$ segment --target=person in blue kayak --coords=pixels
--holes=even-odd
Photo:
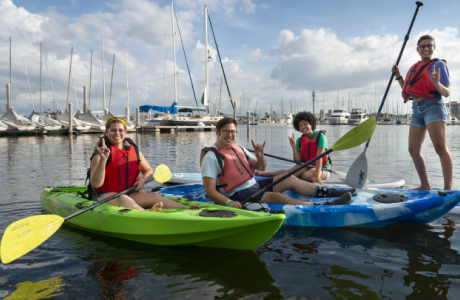
[[[230,117],[222,118],[217,124],[215,133],[217,140],[213,146],[202,149],[200,157],[201,172],[206,195],[216,203],[236,208],[242,208],[240,201],[248,198],[260,190],[283,176],[279,175],[258,180],[254,178],[255,170],[267,170],[267,163],[264,156],[264,144],[257,144],[252,140],[255,156],[242,146],[236,144],[237,126],[237,121]],[[300,195],[320,198],[325,197],[340,197],[332,202],[325,202],[324,205],[345,205],[351,203],[352,195],[357,194],[357,189],[340,190],[318,186],[291,176],[270,188],[264,193],[255,198],[256,201],[275,204],[313,205],[312,202],[295,199],[282,194],[285,190],[290,190]]]
[[[293,160],[300,162],[306,162],[320,155],[328,149],[325,131],[315,131],[318,120],[312,113],[304,111],[296,114],[293,123],[294,129],[302,133],[302,136],[296,140],[293,132],[292,137],[288,137],[293,153]],[[327,180],[330,176],[330,159],[327,155],[294,174],[296,177],[322,185],[324,180]],[[295,166],[289,170],[280,170],[271,172],[259,171],[255,175],[265,177],[285,174],[298,167],[299,166]]]
[[[402,88],[402,95],[405,103],[412,99],[412,117],[410,125],[409,138],[409,152],[419,176],[421,183],[420,187],[415,188],[415,190],[431,190],[425,160],[422,154],[422,146],[428,132],[434,148],[440,159],[444,181],[444,190],[451,190],[453,181],[453,162],[447,146],[446,133],[446,123],[448,119],[448,112],[444,101],[441,97],[449,97],[450,93],[450,79],[446,61],[435,58],[432,58],[436,48],[435,39],[429,35],[425,35],[420,37],[417,43],[417,51],[421,58],[421,61],[417,62],[409,69],[405,78],[403,78],[397,65],[392,66],[392,71],[395,75],[396,79]]]
[[[161,196],[157,193],[152,193],[142,192],[144,185],[153,175],[153,170],[135,143],[130,139],[126,137],[127,132],[125,120],[118,118],[112,118],[107,121],[105,135],[99,140],[91,157],[91,166],[89,172],[89,191],[96,195],[89,195],[101,201],[115,194],[135,186],[137,186],[131,194],[118,197],[108,202],[108,204],[139,210],[144,210],[144,208],[150,208],[150,210],[159,212],[163,208],[192,209],[199,209],[198,205],[185,206],[174,201]],[[143,175],[141,179],[139,172]]]

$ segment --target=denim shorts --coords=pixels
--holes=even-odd
[[[266,178],[260,179],[255,182],[257,183],[248,188],[239,191],[233,194],[230,198],[230,199],[238,201],[242,201],[248,198],[257,192],[273,182],[273,177],[268,177]],[[254,200],[260,201],[264,193],[260,193]],[[271,192],[273,191],[273,187],[271,187],[266,190],[266,191]]]
[[[435,95],[432,99],[427,98],[412,104],[413,113],[410,125],[415,127],[426,128],[427,125],[434,122],[441,122],[439,121],[447,122],[448,116],[446,105],[440,96]]]

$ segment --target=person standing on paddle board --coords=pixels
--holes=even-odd
[[[283,176],[283,175],[256,180],[254,176],[254,170],[266,170],[267,164],[264,155],[265,142],[261,144],[257,144],[252,140],[255,156],[243,147],[235,144],[237,131],[237,121],[229,116],[220,120],[216,126],[216,142],[213,146],[202,149],[200,156],[201,170],[206,195],[216,203],[236,208],[242,208],[241,202],[246,199]],[[317,186],[311,183],[301,180],[294,176],[290,176],[258,196],[254,199],[265,203],[280,204],[313,205],[312,202],[294,199],[282,194],[285,190],[290,190],[300,195],[315,197],[340,197],[332,202],[326,202],[325,205],[343,205],[350,204],[352,196],[357,194],[357,189],[339,190]]]
[[[420,37],[417,43],[417,50],[422,60],[412,66],[407,73],[406,78],[403,78],[397,65],[392,66],[392,72],[393,72],[402,89],[402,95],[405,102],[412,100],[412,108],[413,110],[409,134],[409,151],[422,184],[415,190],[431,190],[428,178],[427,168],[421,150],[428,131],[435,150],[440,159],[444,180],[444,190],[451,190],[453,181],[453,162],[447,147],[446,136],[446,124],[448,116],[446,105],[441,96],[445,97],[449,97],[450,93],[450,81],[449,72],[445,61],[437,59],[432,57],[436,48],[435,39],[429,35],[425,35]]]
[[[325,132],[319,131],[320,132],[315,131],[318,120],[312,113],[304,111],[297,114],[294,119],[293,124],[294,129],[302,133],[302,136],[296,140],[293,132],[292,137],[288,137],[293,153],[293,160],[300,162],[304,162],[308,161],[324,152],[328,149],[327,144],[327,138]],[[304,180],[310,181],[323,185],[323,180],[327,180],[330,176],[330,160],[327,155],[293,175]],[[280,170],[272,172],[258,171],[255,175],[260,176],[267,177],[285,174],[297,168],[297,166],[295,166],[289,170]]]
[[[127,195],[123,195],[108,202],[108,204],[139,210],[143,210],[149,207],[151,211],[161,211],[162,208],[189,209],[198,209],[199,205],[186,206],[161,196],[157,193],[152,193],[142,192],[144,185],[153,175],[153,170],[142,154],[132,140],[126,137],[127,130],[125,120],[118,118],[112,118],[107,121],[105,135],[99,141],[91,158],[90,177],[90,184],[89,189],[96,192],[98,201],[101,201],[133,186],[137,186],[133,193]],[[140,180],[139,171],[143,176]]]

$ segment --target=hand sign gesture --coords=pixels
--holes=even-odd
[[[102,142],[101,147],[98,147],[98,145],[96,145],[96,149],[100,155],[102,160],[107,160],[110,155],[110,149],[106,147],[105,142],[105,141],[102,137],[101,140]]]
[[[296,143],[294,135],[294,133],[292,133],[292,137],[288,137],[290,144],[293,149],[296,149]]]
[[[254,150],[255,155],[256,153],[256,157],[262,157],[264,156],[264,152],[265,140],[263,144],[264,145],[256,144],[254,142],[252,138],[251,140]]]
[[[438,82],[439,84],[440,78],[440,67],[436,73],[436,69],[434,65],[433,67],[433,71],[431,75],[431,79],[430,77],[432,83],[437,87]]]

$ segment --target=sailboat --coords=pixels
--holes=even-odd
[[[161,125],[170,126],[214,126],[219,120],[223,118],[222,116],[213,116],[209,115],[209,87],[208,66],[208,62],[212,59],[209,55],[207,32],[207,22],[208,14],[207,7],[205,4],[204,12],[205,23],[204,21],[205,30],[205,87],[202,99],[202,104],[206,106],[206,108],[192,107],[185,107],[177,106],[178,114],[167,115],[161,120]],[[177,104],[177,79],[176,66],[174,20],[174,7],[172,2],[171,5],[172,27],[173,44],[174,62],[173,66],[174,68],[174,76],[175,98],[173,104]],[[197,115],[196,112],[207,112],[206,116]],[[185,113],[189,115],[179,114],[180,113]]]

